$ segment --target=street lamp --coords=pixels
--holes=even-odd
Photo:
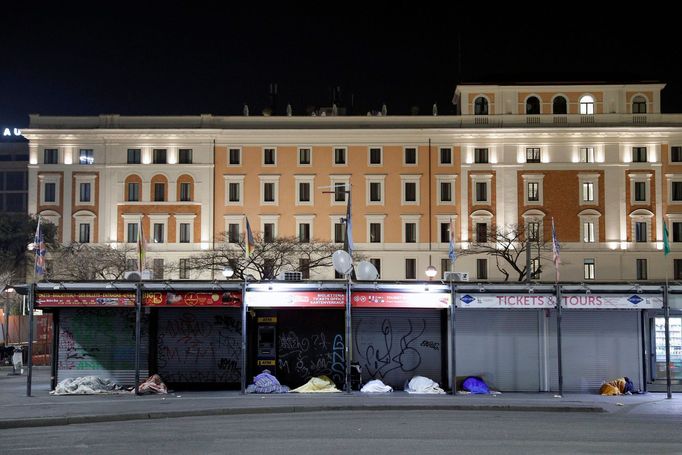
[[[430,265],[425,269],[425,273],[429,280],[433,279],[437,274],[438,272],[436,268],[432,265]]]
[[[223,268],[222,273],[222,274],[226,280],[230,278],[234,275],[234,269],[230,266],[228,265]]]

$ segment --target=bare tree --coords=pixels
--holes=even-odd
[[[511,274],[516,274],[518,282],[527,279],[527,274],[531,272],[531,278],[539,278],[542,272],[542,259],[551,260],[546,254],[551,250],[542,238],[532,240],[528,243],[523,227],[514,224],[500,227],[494,225],[488,230],[486,242],[472,242],[468,249],[459,251],[460,255],[478,255],[483,254],[494,257],[496,267],[504,276],[507,282]],[[528,248],[530,248],[531,258],[540,260],[536,270],[528,270],[526,255]]]
[[[62,279],[67,280],[112,280],[121,279],[126,268],[126,258],[130,250],[127,246],[122,249],[114,249],[108,246],[78,243],[74,243],[61,247],[53,253],[52,270],[47,269],[47,277],[52,280]]]
[[[209,250],[191,258],[190,265],[191,270],[221,272],[228,264],[234,271],[235,277],[243,280],[245,276],[250,274],[259,279],[271,279],[277,276],[281,271],[299,271],[306,275],[314,270],[332,265],[331,257],[334,251],[339,249],[339,245],[314,240],[308,243],[301,242],[295,237],[280,237],[266,243],[260,235],[254,235],[255,246],[250,256],[246,258],[246,247],[243,236],[238,242],[227,242],[228,235],[224,232],[219,235],[219,241],[213,250]]]

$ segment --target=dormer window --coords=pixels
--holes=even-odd
[[[477,115],[488,115],[488,103],[487,99],[481,96],[480,96],[475,99],[474,104],[474,114]]]
[[[633,98],[632,105],[632,113],[635,114],[646,114],[647,112],[647,104],[646,100],[643,96],[639,95]]]
[[[594,115],[594,98],[589,95],[585,95],[580,98],[580,114],[585,115]]]

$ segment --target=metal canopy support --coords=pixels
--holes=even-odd
[[[456,294],[457,290],[455,285],[451,281],[451,298],[450,315],[451,337],[452,342],[451,345],[451,365],[452,387],[452,394],[456,395],[457,390],[456,367],[456,335],[455,322],[456,324],[455,310]]]
[[[135,386],[134,390],[136,397],[139,393],[140,375],[140,359],[141,337],[141,318],[142,296],[142,284],[137,282],[136,289],[136,293],[135,310],[136,314],[135,323]]]
[[[247,306],[246,299],[247,279],[245,273],[242,289],[241,324],[242,332],[241,353],[242,357],[241,366],[241,394],[246,394],[247,356]]]
[[[558,379],[559,395],[563,397],[563,375],[562,352],[562,335],[561,331],[562,313],[562,307],[561,286],[558,284],[556,284],[556,313],[557,335],[557,350],[558,372]]]
[[[672,399],[671,376],[671,365],[670,342],[670,334],[669,325],[670,311],[668,295],[668,286],[666,281],[663,290],[663,299],[665,323],[665,341],[666,363],[666,384],[667,398]]]
[[[35,283],[31,283],[29,289],[29,300],[28,304],[29,308],[29,326],[28,349],[28,363],[27,386],[27,397],[31,397],[32,377],[32,368],[33,364],[32,359],[33,355],[34,321],[33,311],[35,304]]]
[[[351,276],[350,273],[346,275],[348,279],[346,289],[345,328],[345,387],[348,394],[352,393],[351,378],[351,357],[350,353],[351,335]]]

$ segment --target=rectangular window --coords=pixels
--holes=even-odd
[[[310,202],[310,183],[308,182],[299,182],[299,202]]]
[[[127,223],[127,243],[136,243],[138,240],[138,234],[139,224],[137,223]]]
[[[84,165],[90,165],[94,163],[94,154],[92,149],[80,149],[79,154],[79,164]]]
[[[191,149],[179,149],[178,154],[179,152],[179,164],[192,164],[193,156],[193,150]]]
[[[127,152],[127,164],[141,164],[141,149],[128,149]]]
[[[381,148],[370,148],[369,151],[370,156],[369,157],[369,164],[372,165],[381,165],[382,160],[381,158],[382,152]]]
[[[450,233],[450,223],[440,223],[440,242],[443,243],[449,243],[450,239],[449,237]]]
[[[381,274],[381,260],[377,258],[370,258],[370,263],[376,268],[379,278]]]
[[[450,182],[440,182],[440,201],[443,202],[452,202],[452,183]]]
[[[682,181],[675,181],[671,182],[671,200],[677,202],[682,201]]]
[[[274,223],[264,223],[263,241],[267,243],[270,243],[274,241],[275,237],[275,227]]]
[[[240,239],[240,233],[239,235],[240,228],[240,224],[236,223],[231,223],[229,224],[228,225],[228,242],[231,243],[239,243]]]
[[[488,152],[488,148],[475,148],[474,151],[474,162],[478,164],[484,164],[489,162]]]
[[[539,200],[539,183],[537,182],[528,182],[527,185],[527,200],[531,202],[538,202]]]
[[[416,259],[412,258],[409,258],[405,259],[405,279],[416,279]]]
[[[56,183],[50,182],[46,183],[45,183],[44,187],[45,193],[44,198],[45,202],[52,202],[52,203],[56,202]]]
[[[589,221],[587,222],[583,222],[583,242],[588,243],[594,243],[595,241],[595,227],[594,222]]]
[[[416,148],[412,147],[409,147],[404,149],[404,163],[407,165],[415,165],[417,160],[417,152]]]
[[[647,280],[648,278],[647,267],[647,259],[636,259],[636,279],[639,280]]]
[[[240,184],[237,182],[229,182],[228,185],[228,202],[240,202]]]
[[[682,259],[674,259],[674,268],[673,279],[676,280],[682,280]]]
[[[647,223],[645,222],[636,222],[635,225],[635,241],[638,242],[647,242]]]
[[[476,191],[475,192],[476,202],[486,202],[487,200],[487,182],[477,182],[476,181],[475,186]]]
[[[443,147],[445,148],[440,148],[440,164],[443,165],[447,165],[452,164],[452,150],[451,148],[447,148]]]
[[[186,202],[187,201],[191,201],[191,184],[186,182],[182,182],[184,183],[180,183],[180,201]]]
[[[334,242],[337,243],[344,243],[345,239],[345,227],[344,223],[335,223],[334,226]]]
[[[380,182],[370,182],[370,201],[373,202],[381,202],[382,199],[381,184]]]
[[[154,223],[153,226],[153,242],[156,243],[164,243],[165,238],[164,237],[164,224],[162,223]]]
[[[164,279],[164,260],[165,259],[157,258],[153,260],[153,278],[156,280],[160,280]]]
[[[311,163],[311,150],[308,148],[300,148],[299,151],[299,165],[310,165]]]
[[[416,243],[416,232],[417,228],[416,223],[409,222],[411,223],[405,223],[405,242],[408,243]]]
[[[138,269],[138,263],[136,259],[133,259],[130,258],[126,259],[126,264],[125,269],[128,271],[137,271]],[[50,268],[47,269],[50,270]]]
[[[301,273],[301,277],[304,279],[309,279],[310,277],[310,259],[304,258],[300,258],[299,261],[299,270]]]
[[[595,263],[594,259],[584,259],[584,279],[587,280],[594,280],[595,278]]]
[[[417,189],[416,182],[404,182],[405,203],[406,202],[416,202],[416,191]]]
[[[302,243],[310,243],[310,229],[311,227],[309,223],[300,223],[299,226],[299,242]]]
[[[488,270],[487,259],[478,259],[476,260],[477,268],[476,266],[477,274],[477,279],[480,280],[484,280],[488,279]]]
[[[647,148],[645,147],[633,147],[632,150],[632,162],[647,162]]]
[[[180,259],[179,260],[179,278],[182,279],[189,279],[189,259],[187,258],[182,258]]]
[[[274,202],[275,200],[275,183],[271,182],[265,182],[264,185],[264,202]]]
[[[165,201],[165,183],[155,183],[154,186],[154,201]]]
[[[228,159],[229,165],[240,165],[241,163],[241,150],[237,148],[230,148],[228,154],[229,154],[229,158]]]
[[[369,242],[372,243],[380,243],[381,241],[381,224],[379,223],[370,223],[370,237]]]
[[[586,202],[593,202],[594,200],[594,183],[592,182],[584,182],[582,185],[582,191],[583,201]]]
[[[540,258],[535,257],[531,261],[531,269],[530,271],[532,280],[533,279],[538,279],[538,281],[541,277],[540,275],[541,271]]]
[[[167,162],[167,150],[165,149],[153,149],[153,164],[166,164]]]
[[[594,147],[583,147],[581,148],[580,149],[580,156],[581,162],[588,163],[594,163],[595,161]]]
[[[90,243],[90,224],[88,223],[80,223],[79,226],[79,242],[82,243]]]
[[[672,146],[671,149],[671,162],[682,162],[682,147],[680,146]]]
[[[526,148],[526,162],[529,163],[540,163],[541,161],[541,149],[539,148]]]
[[[346,196],[345,183],[336,182],[335,184],[334,182],[334,200],[337,202],[345,202],[346,200]]]
[[[59,155],[58,150],[59,149],[44,149],[44,164],[58,164]]]
[[[190,243],[191,231],[190,232],[191,224],[189,223],[180,223],[179,228],[180,226],[180,232],[179,243]]]
[[[276,161],[276,152],[274,148],[265,148],[263,152],[263,164],[266,165],[275,165]]]
[[[537,242],[539,240],[540,224],[539,222],[529,222],[528,225],[528,236],[529,240],[533,242]]]
[[[80,183],[79,188],[79,202],[83,203],[87,203],[91,202],[91,183],[85,182],[84,183]]]
[[[673,222],[672,225],[672,241],[675,242],[682,242],[682,222]]]
[[[634,182],[634,198],[635,202],[646,202],[647,198],[646,197],[646,191],[647,183],[645,182]]]
[[[346,163],[346,149],[344,148],[334,148],[334,164],[339,165],[345,165]]]
[[[487,242],[488,232],[487,223],[476,223],[476,241],[479,243],[485,243]]]
[[[140,201],[140,184],[138,183],[128,183],[127,187],[128,191],[128,197],[127,201],[136,202],[136,201]]]

